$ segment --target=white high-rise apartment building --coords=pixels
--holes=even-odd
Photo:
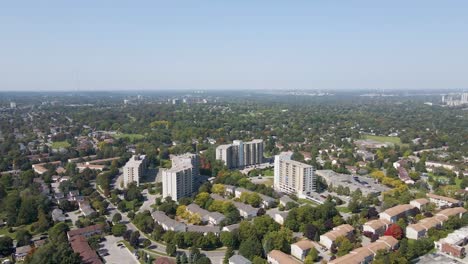
[[[302,198],[309,195],[312,191],[316,191],[316,177],[314,172],[314,168],[310,165],[302,163],[297,161],[291,160],[292,152],[284,152],[280,154],[275,156],[274,167],[274,189],[277,191],[286,193],[290,194],[294,194]]]
[[[242,168],[248,166],[260,164],[263,162],[263,155],[264,145],[263,140],[259,139],[255,139],[248,142],[244,142],[240,140],[234,140],[232,144],[221,145],[216,148],[216,159],[223,161],[225,165],[229,168]]]
[[[134,182],[138,187],[139,185],[139,181],[141,176],[142,177],[146,170],[146,156],[144,155],[133,155],[123,168],[124,182],[124,187],[126,188],[130,183]]]
[[[198,155],[194,154],[187,153],[182,155],[176,156],[171,156],[172,166],[171,168],[162,171],[162,188],[163,186],[162,194],[163,198],[170,197],[175,201],[179,200],[180,198],[187,197],[191,196],[193,192],[197,190],[197,181],[199,174],[199,160]]]

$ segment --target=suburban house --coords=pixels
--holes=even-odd
[[[428,197],[430,202],[434,203],[437,207],[441,208],[442,207],[446,207],[461,206],[462,203],[459,200],[448,197],[438,195],[430,193],[428,193],[427,196]]]
[[[78,236],[74,236],[69,239],[70,245],[72,249],[74,252],[79,254],[81,258],[83,263],[90,264],[101,264],[103,263],[100,259],[96,252],[91,248],[85,236],[81,235],[76,235]]]
[[[225,195],[234,196],[235,194],[236,187],[231,185],[226,185],[224,186],[225,188]]]
[[[17,262],[20,261],[24,261],[25,257],[32,251],[32,247],[30,245],[26,245],[26,246],[17,247],[14,254],[14,257]]]
[[[229,264],[251,264],[252,262],[246,258],[241,255],[233,255],[233,256],[229,258]]]
[[[233,202],[234,206],[238,209],[241,216],[245,219],[250,219],[257,216],[258,210],[258,208],[255,208],[247,204],[246,204],[239,202]]]
[[[79,208],[82,213],[84,217],[91,215],[91,214],[96,212],[95,211],[90,205],[89,202],[85,201],[81,201],[83,202],[78,202]]]
[[[389,221],[393,223],[397,222],[400,218],[409,216],[414,214],[414,206],[409,204],[401,204],[403,205],[398,205],[388,209],[383,212],[379,214],[380,218]]]
[[[419,209],[419,210],[423,210],[429,203],[429,200],[425,198],[419,198],[421,199],[417,199],[410,201],[410,205],[411,205]]]
[[[187,228],[185,224],[177,221],[167,216],[164,212],[160,211],[156,211],[151,214],[155,222],[162,226],[163,229],[167,231],[169,230],[174,231],[180,231],[185,232]]]
[[[381,236],[384,234],[391,222],[385,219],[375,219],[377,220],[373,220],[366,222],[363,226],[363,231],[366,232],[370,232],[377,235]]]
[[[310,250],[314,247],[315,247],[315,242],[308,240],[301,240],[291,245],[291,255],[302,261],[304,261],[305,258],[308,254]]]
[[[51,216],[52,214],[52,220],[55,222],[63,222],[67,219],[66,218],[64,215],[62,210],[57,208],[56,208],[52,211]]]
[[[403,167],[399,167],[398,170],[398,175],[400,180],[402,181],[406,184],[412,184],[416,183],[410,178],[407,170]]]
[[[292,203],[296,203],[295,201],[288,196],[287,195],[283,195],[283,196],[279,198],[279,201],[280,205],[285,206],[289,203],[291,202]]]
[[[205,223],[209,223],[213,225],[218,225],[225,219],[224,215],[218,212],[210,212],[202,208],[196,204],[192,203],[186,207],[187,212],[191,214],[195,214],[199,215],[202,222]]]
[[[95,224],[97,225],[93,225],[81,228],[68,231],[67,234],[68,239],[73,238],[71,237],[81,235],[85,237],[89,237],[97,234],[101,234],[103,232],[104,226],[103,224]]]
[[[353,233],[354,229],[351,225],[347,224],[343,224],[334,228],[330,231],[320,236],[320,244],[324,245],[327,249],[330,249],[336,240],[338,238],[344,236],[349,236]]]
[[[268,253],[267,258],[268,263],[273,264],[300,264],[303,262],[301,262],[290,255],[286,254],[281,251],[277,250],[273,250]]]
[[[467,210],[462,207],[458,207],[454,208],[450,208],[443,210],[431,217],[420,220],[417,224],[411,224],[406,227],[406,234],[407,238],[412,239],[418,239],[422,237],[426,236],[429,229],[437,227],[442,226],[444,222],[448,220],[452,216],[457,216],[461,218]]]
[[[232,232],[235,230],[239,229],[240,225],[241,224],[233,224],[231,225],[225,226],[221,229],[223,230],[221,231]]]
[[[463,227],[463,228],[456,230],[445,238],[440,239],[439,241],[435,242],[435,248],[444,253],[451,255],[455,257],[462,258],[466,255],[465,247],[468,243],[468,227]]]
[[[273,207],[276,203],[276,199],[272,198],[272,197],[261,194],[259,194],[259,195],[262,200],[262,207],[266,209],[267,208]]]
[[[212,233],[216,234],[214,235],[219,235],[221,228],[218,226],[210,226],[188,225],[187,227],[187,231],[190,232],[192,232],[201,233],[205,235],[211,232]]]
[[[329,264],[351,264],[358,263],[356,264],[364,263],[368,263],[372,262],[372,261],[379,250],[383,250],[388,251],[396,249],[399,241],[391,236],[383,236],[378,240],[364,247],[361,247],[353,250],[349,253],[336,259],[329,262]]]
[[[225,216],[222,214],[218,212],[211,212],[207,215],[208,219],[208,222],[213,225],[220,225],[223,220],[225,220]]]

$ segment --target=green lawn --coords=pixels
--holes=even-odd
[[[132,142],[135,142],[133,141],[144,139],[145,136],[141,134],[133,134],[119,133],[113,136],[117,139],[118,139],[122,138],[127,139]]]
[[[70,147],[70,143],[69,143],[66,141],[57,141],[52,143],[52,149],[55,149],[66,148]]]
[[[347,208],[349,207],[336,207],[336,209],[340,212],[347,213],[351,213],[351,211]]]
[[[299,204],[300,203],[304,203],[316,206],[319,204],[310,200],[304,199],[298,199]]]
[[[404,145],[408,145],[406,144],[401,143],[401,141],[399,137],[381,136],[368,135],[364,135],[364,137],[362,138],[367,139],[374,140],[376,141],[385,143],[386,142],[392,143],[394,144],[403,146]]]

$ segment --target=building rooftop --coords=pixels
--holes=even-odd
[[[403,205],[398,205],[388,209],[383,212],[384,213],[385,213],[391,217],[399,215],[407,211],[411,210],[415,208],[413,205],[407,204],[401,204]]]
[[[467,211],[465,208],[461,207],[453,207],[455,208],[451,208],[445,209],[435,214],[437,216],[441,216],[447,218],[448,218],[451,216],[453,216],[459,214],[463,214],[467,212]]]
[[[187,227],[187,231],[189,232],[206,233],[212,232],[213,233],[219,233],[221,229],[220,228],[219,226],[208,226],[188,225]]]
[[[414,202],[421,204],[419,205],[424,205],[429,203],[429,200],[425,198],[421,198],[413,200],[409,203]]]
[[[24,254],[28,254],[32,249],[30,245],[24,245],[26,246],[17,247],[15,250],[15,254],[20,255]]]
[[[428,193],[427,196],[429,198],[445,201],[451,203],[460,203],[460,201],[459,200],[448,197],[438,195],[430,193]]]
[[[251,264],[251,261],[241,255],[233,255],[233,256],[229,258],[229,263],[240,264]]]
[[[268,257],[275,259],[279,264],[300,264],[301,262],[293,257],[278,250],[273,250],[268,253]]]
[[[88,243],[86,238],[83,236],[79,235],[71,238],[70,241],[71,248],[72,248],[74,252],[79,254],[83,262],[83,263],[90,264],[102,264],[102,262],[95,251],[90,247]]]
[[[334,228],[330,231],[322,235],[323,236],[327,237],[331,240],[333,241],[340,237],[347,235],[350,232],[354,231],[354,229],[351,225],[347,224],[343,224]]]
[[[156,211],[151,214],[153,219],[157,222],[162,225],[165,225],[170,228],[174,228],[180,225],[184,225],[185,227],[185,224],[177,221],[167,216],[164,212],[160,211]]]
[[[234,206],[239,210],[246,212],[250,214],[253,213],[257,213],[259,209],[251,206],[250,205],[239,202],[233,202]]]
[[[372,220],[365,223],[364,225],[368,226],[375,230],[378,229],[379,229],[392,223],[389,221],[385,219],[375,219],[377,220]]]
[[[102,224],[95,224],[97,225],[93,225],[77,229],[71,230],[67,232],[68,237],[70,238],[74,236],[81,235],[94,232],[101,232],[104,227],[104,225]]]
[[[312,248],[313,246],[314,248],[315,243],[313,241],[307,240],[303,240],[299,241],[291,245],[294,245],[298,247],[303,250],[307,250]]]

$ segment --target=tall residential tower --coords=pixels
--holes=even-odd
[[[216,159],[223,161],[225,165],[229,168],[242,168],[248,166],[260,164],[263,162],[263,153],[264,147],[263,140],[259,139],[255,139],[249,142],[244,142],[240,140],[236,140],[231,144],[221,145],[216,148]]]
[[[141,178],[144,174],[146,170],[146,156],[144,155],[133,155],[123,168],[124,182],[124,187],[126,188],[130,183],[134,182],[138,187],[140,178],[140,176]]]
[[[296,195],[299,197],[304,197],[310,195],[311,191],[316,191],[316,177],[314,172],[314,168],[310,165],[295,161],[291,159],[293,152],[284,152],[280,154],[275,156],[274,167],[274,189],[277,191]]]
[[[170,197],[176,201],[183,197],[187,197],[191,196],[193,192],[197,190],[197,180],[199,176],[199,158],[197,154],[186,153],[182,155],[176,156],[171,156],[172,166],[171,168],[162,171],[162,182],[163,192],[162,194],[163,198]]]

